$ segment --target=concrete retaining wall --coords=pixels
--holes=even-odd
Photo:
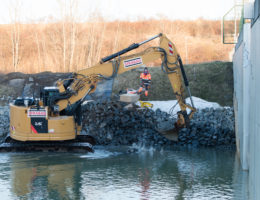
[[[243,32],[240,36],[243,42],[237,44],[235,53],[233,58],[234,82],[234,104],[236,123],[237,149],[239,153],[242,167],[245,170],[249,170],[249,195],[250,199],[260,199],[260,19],[258,14],[256,18],[252,19],[253,23],[244,24],[243,28]],[[260,0],[256,0],[259,4]],[[258,5],[256,2],[254,5]]]
[[[233,68],[234,78],[234,108],[236,119],[236,126],[237,150],[239,153],[242,166],[243,170],[248,170],[248,161],[249,157],[248,152],[249,137],[248,139],[249,131],[249,101],[250,87],[249,83],[250,65],[250,57],[249,59],[250,53],[250,24],[245,24],[243,28],[244,33],[239,36],[243,37],[241,43],[236,46],[236,51],[233,58],[234,70]]]
[[[243,116],[241,113],[243,113],[243,106],[242,108],[243,102],[243,97],[242,99],[243,93],[243,86],[242,88],[243,80],[243,72],[242,68],[243,62],[243,56],[242,58],[244,47],[243,42],[241,42],[239,46],[237,48],[233,58],[233,62],[234,86],[234,106],[235,120],[236,140],[237,151],[240,157],[241,163],[242,165],[243,161],[242,162],[243,158],[240,154],[243,147],[241,144],[243,139],[242,135],[243,125],[243,120],[242,122]]]
[[[249,128],[250,135],[249,144],[249,187],[249,192],[251,199],[260,199],[260,21],[259,17],[252,27],[251,32],[251,40],[250,57],[251,61],[250,82],[250,107],[249,105],[250,110],[249,121],[250,119]]]

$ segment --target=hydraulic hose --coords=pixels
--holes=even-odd
[[[184,83],[187,89],[189,97],[190,97],[190,100],[193,108],[195,108],[191,94],[189,86],[189,83],[184,69],[182,61],[180,56],[178,56],[178,61],[180,65],[180,67],[184,81]]]

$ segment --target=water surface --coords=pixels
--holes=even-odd
[[[0,154],[0,189],[1,199],[91,199],[144,199],[142,200],[154,199],[247,199],[248,194],[247,181],[247,173],[242,171],[238,160],[234,151],[208,149],[192,150],[182,149],[160,152],[142,149],[137,153],[128,154],[124,148],[112,148],[108,149],[97,147],[95,154],[77,153],[4,153]]]

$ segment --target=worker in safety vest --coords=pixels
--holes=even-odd
[[[149,72],[147,67],[145,67],[144,70],[143,74],[142,72],[140,76],[140,81],[141,85],[138,91],[139,95],[144,89],[145,91],[145,96],[148,96],[148,90],[150,86],[151,82],[151,74]]]

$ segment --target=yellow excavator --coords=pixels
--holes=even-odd
[[[161,58],[161,66],[162,72],[167,74],[173,90],[181,110],[178,113],[178,117],[174,129],[168,130],[157,130],[170,139],[176,140],[176,135],[179,129],[188,126],[191,118],[196,110],[193,103],[187,78],[184,69],[181,58],[175,46],[164,34],[161,33],[153,37],[140,43],[135,43],[124,49],[118,52],[101,59],[99,63],[92,67],[87,68],[74,73],[71,77],[64,80],[59,80],[55,86],[51,87],[44,87],[42,91],[39,99],[31,98],[17,98],[10,106],[10,136],[12,140],[21,142],[22,144],[34,141],[41,146],[43,144],[48,146],[53,141],[56,145],[70,146],[65,141],[73,141],[71,146],[81,144],[84,139],[88,144],[89,149],[94,142],[89,138],[81,135],[81,105],[86,97],[88,95],[95,92],[97,85],[100,81],[112,79],[117,75],[155,61]],[[140,53],[124,56],[120,56],[156,38],[159,38],[159,46],[154,47],[150,47]],[[186,104],[184,94],[183,82],[187,89],[191,101],[191,105]],[[190,113],[187,113],[187,109],[190,109]]]

